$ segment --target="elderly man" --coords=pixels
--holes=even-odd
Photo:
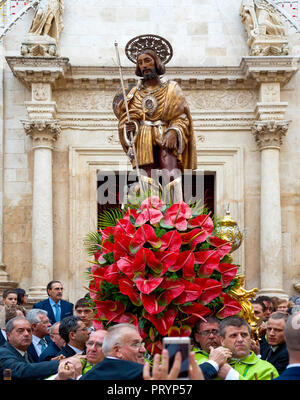
[[[243,319],[233,315],[222,320],[220,324],[220,330],[222,346],[226,347],[231,351],[232,355],[228,362],[223,364],[219,370],[218,374],[219,378],[226,380],[269,380],[277,377],[278,373],[274,366],[266,361],[259,359],[251,349],[251,329],[248,323]]]
[[[102,350],[105,356],[104,360],[81,377],[81,380],[139,380],[143,379],[143,374],[144,356],[145,348],[140,335],[137,329],[134,325],[124,323],[111,326],[108,330],[103,342]]]
[[[279,312],[271,313],[267,323],[267,327],[266,340],[265,339],[262,341],[260,346],[261,350],[261,358],[271,363],[277,370],[280,375],[285,369],[289,362],[289,358],[285,341],[284,330],[285,325],[288,318],[288,314]]]
[[[39,361],[45,361],[50,360],[56,357],[59,352],[65,347],[66,343],[64,339],[60,336],[59,331],[60,322],[56,322],[56,323],[52,325],[49,329],[49,334],[51,341],[48,345],[46,349],[41,353],[39,357]]]
[[[43,379],[52,374],[56,373],[59,365],[59,360],[34,363],[32,363],[30,357],[26,352],[32,341],[32,331],[30,322],[24,317],[18,316],[8,321],[6,325],[6,331],[8,340],[4,345],[0,346],[0,374],[3,375],[3,369],[11,369],[12,373],[12,380],[17,379]]]
[[[300,380],[300,312],[296,312],[290,316],[286,322],[284,330],[284,334],[287,348],[289,356],[289,364],[280,376],[275,379],[280,380]]]
[[[47,348],[51,340],[49,336],[49,328],[52,327],[48,317],[47,312],[41,309],[31,309],[27,315],[27,319],[30,321],[32,330],[32,342],[27,351],[31,358],[35,362],[39,362],[39,357],[43,351]]]

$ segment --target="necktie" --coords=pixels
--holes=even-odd
[[[60,321],[61,313],[61,312],[59,304],[55,304],[54,306],[55,308],[55,317],[56,321]]]
[[[47,345],[43,339],[42,338],[39,342],[39,343],[41,346],[41,350],[42,352],[46,349]]]
[[[30,363],[27,352],[25,352],[24,357],[26,363]]]
[[[265,360],[268,361],[271,357],[273,353],[273,351],[271,347],[270,347],[266,355]]]

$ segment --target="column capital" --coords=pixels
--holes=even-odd
[[[252,133],[258,146],[259,150],[262,150],[267,148],[271,148],[280,149],[282,142],[282,138],[286,133],[288,129],[289,121],[285,120],[269,120],[265,121],[255,121],[252,127]]]
[[[54,144],[60,134],[61,130],[58,120],[22,120],[23,126],[26,133],[28,135],[32,138],[33,142],[33,149],[40,148],[48,148],[53,149]]]

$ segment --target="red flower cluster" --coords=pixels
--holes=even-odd
[[[226,289],[237,273],[237,266],[227,263],[222,259],[232,250],[230,243],[212,235],[214,224],[208,214],[193,215],[192,210],[184,201],[170,206],[164,205],[157,196],[144,200],[138,210],[129,208],[123,218],[118,220],[115,227],[109,227],[101,231],[101,241],[98,252],[94,254],[95,262],[91,269],[89,289],[91,298],[95,304],[97,312],[94,322],[100,327],[105,327],[112,323],[130,322],[137,326],[151,354],[162,351],[161,340],[163,336],[189,336],[196,321],[214,312],[220,318],[236,314],[241,310],[240,304],[227,293]]]

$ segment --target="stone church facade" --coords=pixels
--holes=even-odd
[[[97,173],[132,170],[118,140],[117,123],[112,107],[112,100],[120,85],[114,42],[118,41],[125,80],[130,83],[135,80],[134,67],[125,57],[124,47],[132,37],[149,32],[164,37],[171,42],[175,54],[167,67],[166,77],[179,82],[187,97],[193,118],[196,139],[198,169],[214,177],[214,211],[221,218],[228,204],[232,216],[244,232],[244,239],[239,249],[233,253],[234,262],[239,264],[248,290],[257,286],[260,294],[288,297],[300,291],[300,248],[299,244],[300,202],[299,114],[300,98],[299,58],[300,50],[300,26],[297,1],[262,1],[266,6],[265,21],[254,35],[243,17],[243,7],[252,1],[228,0],[147,0],[123,1],[65,0],[62,14],[63,28],[56,40],[45,44],[41,37],[34,42],[28,32],[34,17],[34,7],[28,7],[29,2],[15,2],[11,0],[1,7],[7,19],[3,23],[1,44],[0,173],[0,290],[17,286],[25,288],[31,302],[46,297],[45,286],[53,278],[63,282],[66,298],[74,302],[87,292],[85,271],[89,264],[83,238],[97,227]],[[18,19],[12,13],[13,4],[17,8]],[[284,27],[284,34],[278,33],[275,27]],[[267,31],[271,20],[275,30]]]

